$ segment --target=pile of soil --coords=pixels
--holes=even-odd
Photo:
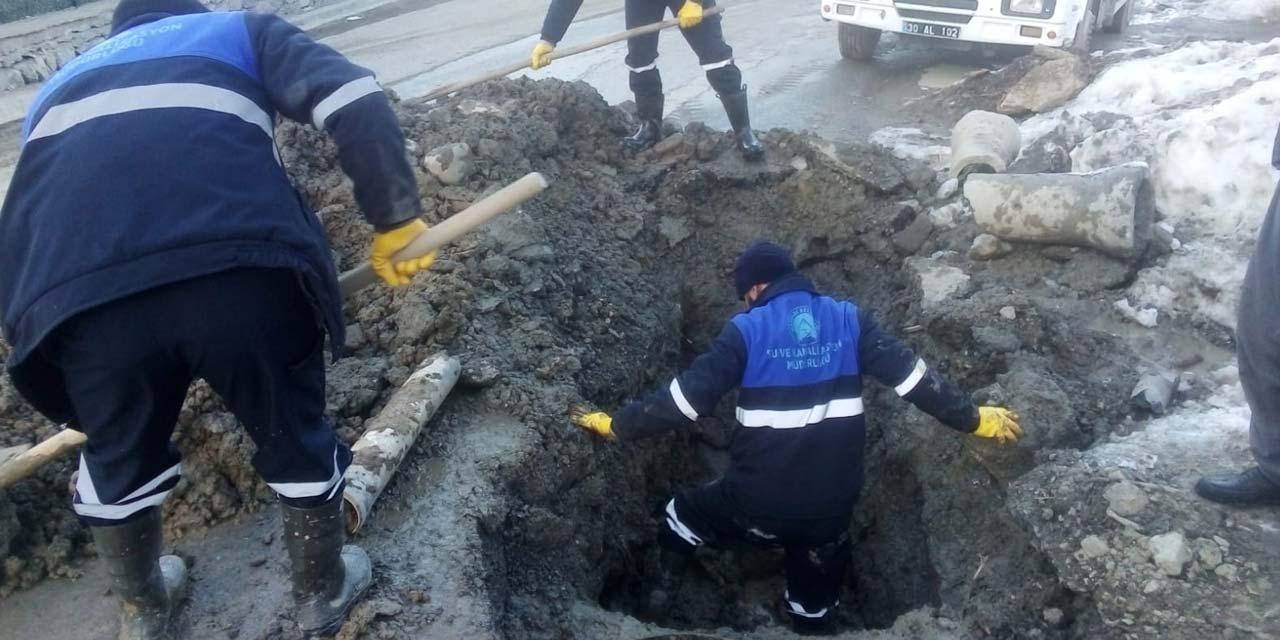
[[[1089,319],[1107,315],[1109,290],[1131,279],[1134,267],[1085,251],[1021,247],[999,260],[979,263],[964,256],[977,232],[961,203],[935,201],[935,174],[870,147],[836,145],[779,129],[762,134],[770,159],[754,166],[739,159],[727,134],[693,124],[638,157],[625,156],[616,143],[632,123],[585,84],[523,79],[491,83],[439,103],[397,105],[416,166],[439,145],[465,143],[471,152],[459,183],[446,185],[423,169],[418,177],[428,221],[435,223],[530,170],[545,173],[553,186],[535,200],[443,250],[432,272],[399,291],[372,286],[347,302],[349,356],[329,369],[329,413],[337,431],[349,443],[421,360],[443,349],[463,360],[463,379],[413,450],[361,535],[380,573],[373,595],[341,637],[641,637],[659,632],[632,619],[654,551],[654,513],[676,488],[714,478],[724,465],[733,398],[691,431],[625,447],[602,442],[568,424],[565,410],[576,403],[611,410],[663,383],[702,349],[738,308],[727,278],[735,257],[748,242],[766,237],[786,244],[821,289],[875,310],[884,324],[914,345],[925,360],[986,400],[1008,404],[1022,413],[1032,435],[1015,449],[1000,449],[947,431],[879,385],[869,390],[869,484],[854,520],[855,566],[838,616],[844,630],[898,627],[902,636],[1076,637],[1101,624],[1088,596],[1065,587],[1032,533],[1005,506],[1005,487],[1057,450],[1084,449],[1130,417],[1127,398],[1140,356]],[[185,476],[165,507],[167,531],[180,548],[201,548],[274,500],[249,466],[252,444],[207,387],[195,385],[178,424]],[[781,560],[777,552],[699,556],[670,624],[682,629],[727,629],[769,638],[780,629],[773,605],[781,591]],[[3,585],[7,593],[49,575],[68,575],[92,550],[65,506],[69,462],[51,466],[0,499],[17,507]],[[277,133],[282,155],[299,190],[325,222],[341,268],[363,261],[371,229],[361,220],[328,138],[308,127],[285,125]],[[194,636],[291,637],[287,607],[260,593],[231,595],[209,567],[200,611],[188,613]],[[31,442],[53,429],[18,402],[5,378],[0,379],[0,444]],[[930,273],[958,271],[963,283],[939,294]],[[13,518],[0,508],[0,543]],[[269,516],[251,516],[257,528],[272,527]]]

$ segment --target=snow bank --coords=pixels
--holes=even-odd
[[[1141,159],[1152,167],[1158,210],[1184,245],[1161,266],[1144,271],[1130,292],[1138,304],[1176,312],[1198,313],[1228,327],[1234,326],[1234,310],[1243,271],[1278,178],[1270,163],[1273,143],[1280,120],[1280,40],[1263,43],[1196,42],[1159,55],[1122,62],[1107,69],[1065,109],[1033,118],[1024,124],[1024,140],[1033,141],[1062,123],[1087,129],[1080,144],[1072,151],[1073,171],[1089,171]],[[1076,115],[1113,112],[1128,117],[1094,131]],[[1174,292],[1173,309],[1166,309],[1170,289]]]
[[[1133,24],[1148,24],[1165,22],[1182,18],[1199,18],[1226,21],[1280,21],[1280,0],[1136,0]]]

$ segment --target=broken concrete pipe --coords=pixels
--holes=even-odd
[[[1008,116],[985,111],[971,111],[958,121],[952,132],[951,177],[962,180],[971,173],[1004,173],[1017,156],[1021,148],[1021,132],[1016,122]]]
[[[345,475],[346,485],[342,496],[346,505],[347,533],[356,533],[366,522],[374,504],[415,442],[423,427],[437,411],[459,378],[461,369],[459,360],[442,353],[428,357],[392,396],[378,415],[369,421],[364,433],[352,447],[353,459]]]
[[[1154,213],[1154,194],[1146,164],[1134,163],[1086,174],[1039,174],[1017,175],[975,174],[966,181],[964,192],[974,211],[975,220],[983,231],[1010,240],[1089,247],[1118,258],[1133,259],[1141,256],[1151,238]]]

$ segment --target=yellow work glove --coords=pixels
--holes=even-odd
[[[408,284],[412,276],[419,271],[429,268],[436,258],[437,252],[433,252],[420,258],[392,263],[391,257],[406,246],[428,229],[428,225],[420,219],[415,219],[410,222],[388,231],[375,234],[370,254],[370,263],[377,276],[390,286],[396,287]]]
[[[979,408],[980,422],[974,434],[980,437],[996,439],[1001,444],[1016,442],[1019,436],[1023,436],[1023,431],[1018,422],[1019,418],[1017,414],[1005,408],[984,406]]]
[[[703,6],[693,0],[686,0],[677,13],[680,29],[689,29],[698,25],[703,20]]]
[[[531,69],[537,70],[550,65],[552,60],[550,56],[555,48],[555,44],[549,42],[541,39],[535,46],[532,52],[530,65]]]
[[[605,412],[590,412],[586,409],[581,407],[572,407],[569,413],[571,420],[574,424],[595,434],[612,440],[616,437],[612,429],[612,418]]]

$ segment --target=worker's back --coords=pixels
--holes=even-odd
[[[813,293],[801,276],[793,283],[785,279],[771,285],[767,301],[732,319],[746,346],[746,359],[738,399],[737,418],[740,424],[731,443],[732,466],[725,479],[746,512],[774,517],[813,518],[845,514],[857,498],[863,481],[862,458],[865,439],[858,340],[861,333],[856,305]]]

